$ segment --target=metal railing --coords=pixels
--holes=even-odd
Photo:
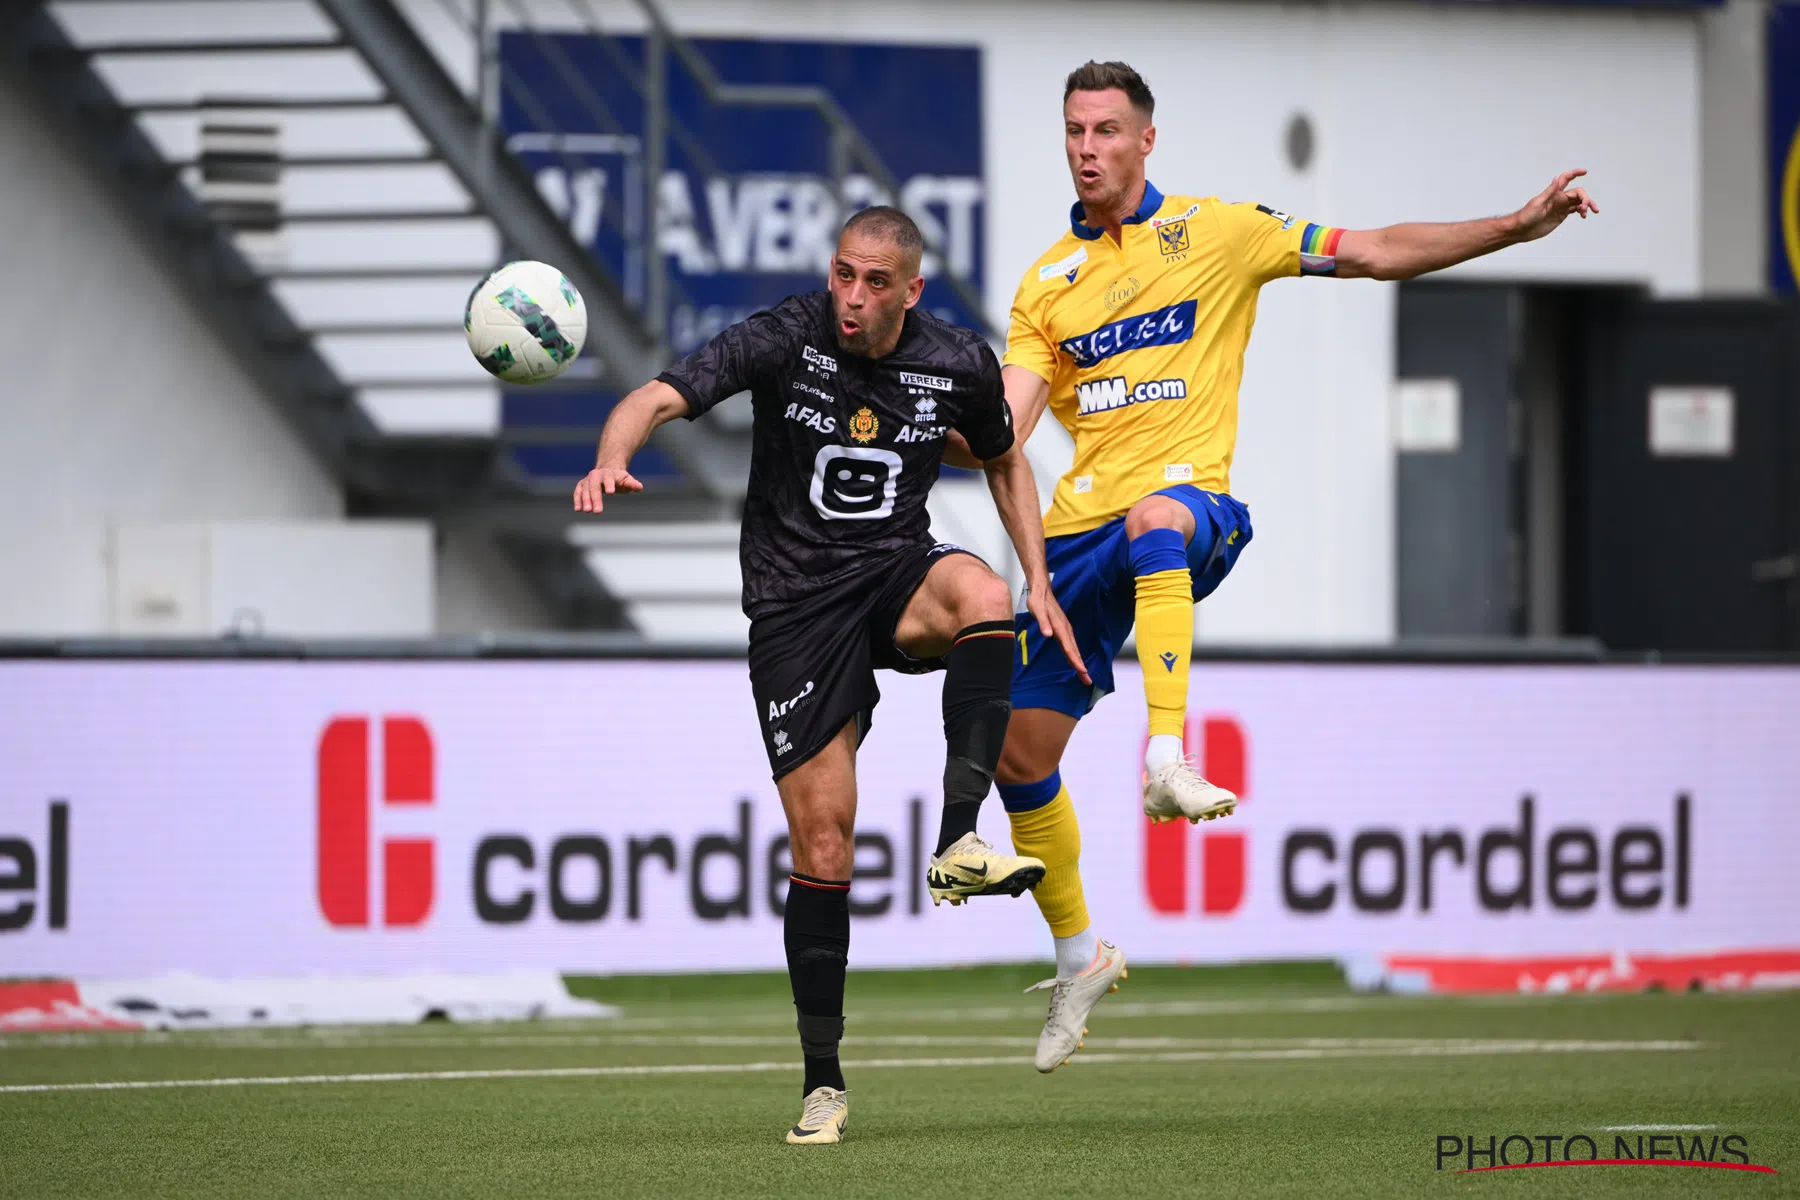
[[[535,8],[524,0],[467,0],[435,0],[465,23],[475,44],[482,111],[492,122],[501,96],[510,100],[543,135],[554,135],[548,107],[530,83],[499,61],[496,16],[508,17],[506,29],[526,35],[584,116],[601,135],[639,139],[642,168],[626,187],[624,212],[603,205],[600,219],[626,245],[626,294],[639,305],[643,325],[664,339],[669,302],[685,298],[660,249],[661,222],[657,198],[672,143],[703,177],[726,175],[704,143],[669,105],[669,67],[683,70],[711,104],[728,108],[792,110],[811,114],[824,124],[830,189],[840,212],[846,215],[858,192],[900,199],[900,182],[870,141],[829,89],[813,85],[740,84],[723,80],[699,48],[672,27],[656,0],[633,0],[645,19],[643,65],[621,44],[620,35],[605,28],[589,0],[562,0],[575,30],[594,37],[614,72],[636,92],[643,104],[643,128],[634,130],[621,121],[556,41],[570,26],[544,27]],[[993,339],[982,296],[970,278],[957,270],[942,246],[928,245],[937,255],[937,275],[977,331]],[[580,167],[567,138],[532,143],[534,149],[556,154],[571,180]],[[859,175],[867,186],[853,186]]]

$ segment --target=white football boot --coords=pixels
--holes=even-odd
[[[1234,812],[1238,799],[1234,793],[1210,783],[1200,775],[1191,759],[1178,759],[1148,773],[1143,795],[1143,811],[1157,824],[1183,817],[1192,823],[1228,816]]]
[[[1035,1066],[1039,1072],[1048,1073],[1068,1060],[1083,1044],[1089,1016],[1102,997],[1118,990],[1119,981],[1127,977],[1126,957],[1116,946],[1102,940],[1094,963],[1081,973],[1068,979],[1049,979],[1027,988],[1027,992],[1048,988],[1052,991],[1048,1014],[1036,1047]]]
[[[834,1144],[840,1141],[847,1126],[848,1101],[846,1092],[822,1085],[805,1096],[801,1120],[787,1132],[786,1138],[787,1144]]]
[[[1033,888],[1042,880],[1046,869],[1043,861],[1034,857],[1003,855],[977,834],[972,832],[964,835],[929,862],[926,881],[934,906],[947,899],[953,906],[961,904],[970,896],[1004,894],[1016,897]]]

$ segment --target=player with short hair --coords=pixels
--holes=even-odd
[[[598,513],[615,493],[642,490],[627,468],[654,428],[677,417],[697,418],[728,397],[749,389],[754,405],[753,452],[740,541],[744,612],[750,618],[749,671],[765,748],[788,821],[793,868],[784,917],[784,939],[805,1066],[803,1117],[786,1135],[793,1144],[837,1143],[848,1120],[840,1062],[856,803],[855,755],[880,697],[873,670],[945,671],[942,702],[946,747],[942,825],[926,881],[934,902],[995,894],[1019,895],[1043,877],[1042,861],[998,853],[976,833],[978,808],[991,786],[1008,722],[1015,628],[1008,586],[969,551],[931,539],[926,503],[950,431],[982,458],[991,493],[1029,581],[1039,631],[1080,658],[1048,583],[1036,484],[1012,427],[996,357],[980,336],[918,310],[923,239],[911,217],[889,206],[852,215],[840,235],[825,291],[795,296],[727,330],[619,402],[603,429],[595,467],[574,490],[577,511]]]
[[[1154,821],[1214,819],[1231,814],[1238,798],[1204,779],[1182,753],[1195,605],[1220,585],[1253,535],[1247,508],[1229,493],[1240,378],[1260,287],[1295,275],[1407,279],[1548,234],[1568,216],[1599,211],[1569,170],[1512,215],[1472,221],[1351,230],[1313,223],[1266,206],[1161,194],[1145,177],[1145,160],[1155,147],[1154,98],[1141,76],[1124,62],[1089,62],[1067,76],[1063,104],[1065,151],[1077,196],[1067,232],[1025,272],[1014,301],[1003,378],[1020,440],[1028,438],[1047,406],[1075,440],[1075,464],[1059,481],[1045,523],[1053,585],[1087,659],[1080,665],[1021,620],[1012,696],[1014,708],[997,777],[1018,852],[1044,859],[1048,872],[1033,894],[1056,939],[1057,977],[1035,1061],[1039,1071],[1053,1070],[1078,1048],[1091,1010],[1125,972],[1124,954],[1092,932],[1078,870],[1080,832],[1058,765],[1077,723],[1113,686],[1112,660],[1134,624],[1149,716],[1143,809]],[[967,466],[978,459],[954,444],[945,461]]]

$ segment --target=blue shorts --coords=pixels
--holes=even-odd
[[[1135,576],[1131,567],[1125,516],[1091,530],[1046,539],[1047,559],[1054,594],[1068,618],[1093,684],[1083,684],[1055,641],[1044,636],[1028,611],[1015,617],[1020,639],[1020,659],[1015,665],[1012,692],[1013,708],[1049,708],[1079,719],[1114,688],[1113,661],[1135,622]],[[1211,594],[1227,576],[1253,533],[1247,507],[1227,494],[1206,492],[1191,485],[1178,485],[1156,492],[1184,503],[1196,516],[1196,532],[1186,548],[1195,602]]]

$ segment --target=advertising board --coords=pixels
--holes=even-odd
[[[0,976],[111,977],[182,969],[216,976],[534,969],[606,973],[781,968],[786,831],[741,662],[13,662],[0,665]],[[1269,664],[1199,665],[1190,743],[1208,776],[1244,795],[1236,817],[1202,825],[1149,826],[1138,809],[1138,762],[1145,731],[1134,670],[1079,728],[1063,771],[1083,820],[1083,877],[1098,929],[1144,963],[1402,954],[1567,955],[1800,948],[1800,670],[1757,668]],[[1044,958],[1049,937],[1028,897],[933,909],[922,883],[937,824],[942,738],[936,679],[890,677],[861,757],[852,963],[895,967]],[[1005,815],[991,797],[981,828],[1005,845]]]

